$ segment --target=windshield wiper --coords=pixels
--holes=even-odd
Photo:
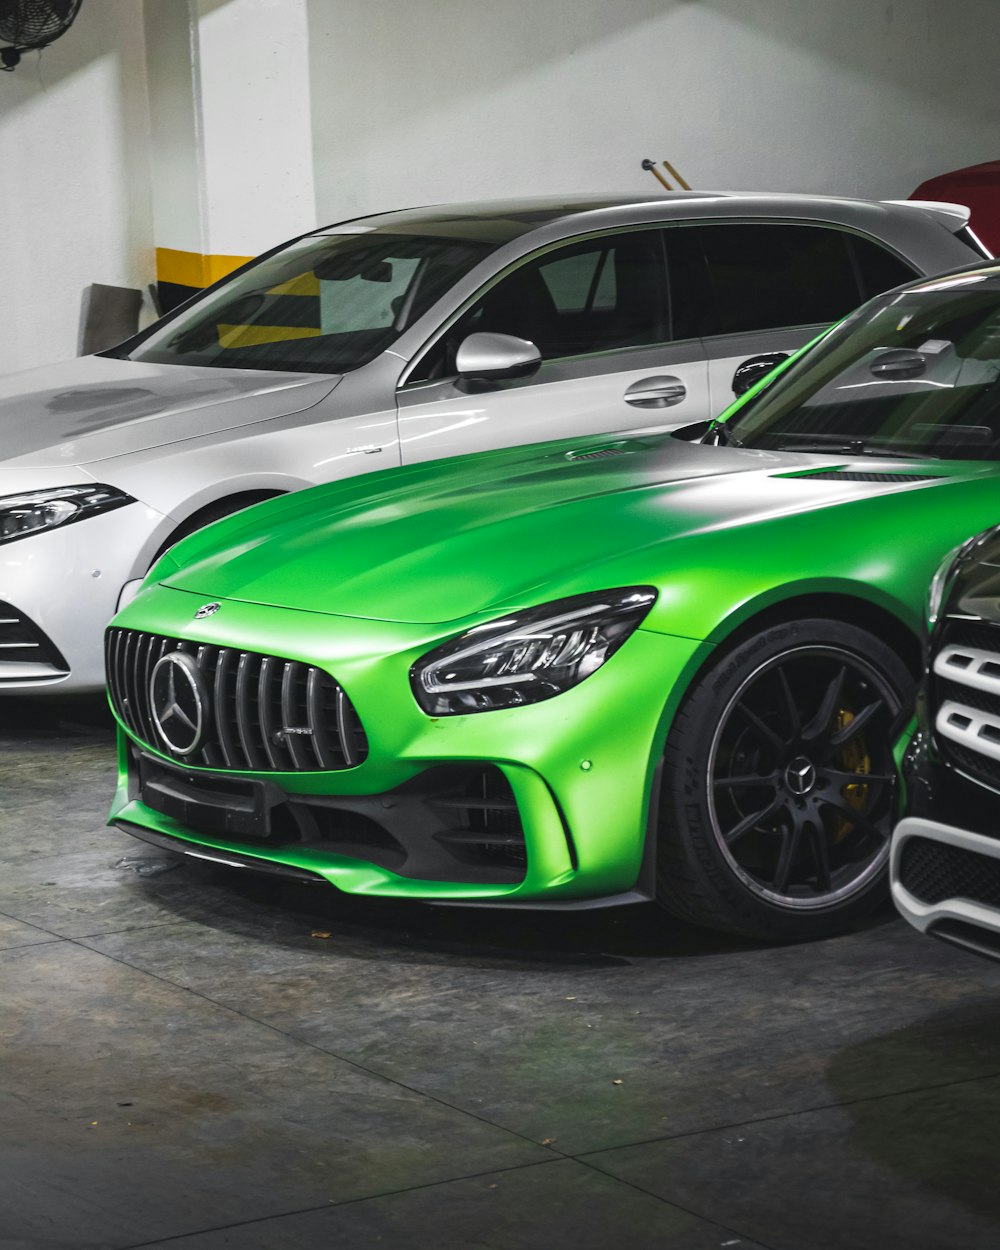
[[[714,437],[721,445],[737,447],[745,446],[732,432],[726,423],[715,419],[706,433],[706,441]]]
[[[934,457],[929,453],[908,452],[889,448],[884,448],[868,445],[859,439],[840,442],[827,442],[819,440],[809,442],[805,441],[792,444],[780,444],[768,450],[802,453],[824,453],[920,460]]]
[[[891,458],[917,460],[940,458],[929,452],[910,452],[894,449],[881,448],[877,446],[865,445],[851,453],[861,455],[882,458]]]

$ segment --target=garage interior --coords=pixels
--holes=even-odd
[[[192,864],[103,826],[114,769],[111,717],[96,699],[61,707],[20,706],[2,729],[5,850],[0,917],[4,1132],[0,1197],[5,1242],[13,1247],[104,1248],[448,1247],[532,1245],[855,1250],[996,1246],[1000,1209],[992,1179],[1000,1114],[1000,1009],[995,965],[915,934],[886,907],[860,932],[822,942],[771,948],[664,921],[652,904],[585,913],[526,915],[371,901]]]
[[[772,1250],[943,1250],[1000,1246],[1000,1204],[994,1180],[1000,1112],[1000,983],[995,965],[917,936],[886,906],[857,932],[812,944],[770,947],[667,921],[650,905],[538,915],[365,900],[176,859],[104,826],[115,778],[114,722],[103,699],[4,698],[0,699],[0,1084],[6,1130],[0,1148],[0,1246],[5,1250],[98,1250],[335,1247],[738,1247]],[[994,0],[853,0],[804,6],[792,0],[503,1],[495,6],[433,0],[86,0],[67,36],[0,79],[6,297],[0,304],[0,373],[35,367],[98,345],[88,313],[95,283],[131,294],[140,323],[242,259],[322,223],[409,205],[517,195],[614,190],[660,194],[641,158],[666,156],[695,187],[805,191],[902,199],[932,175],[996,157],[1000,88],[988,54],[1000,29]]]

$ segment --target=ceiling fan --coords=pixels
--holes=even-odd
[[[0,41],[10,45],[0,49],[0,69],[11,71],[16,67],[25,51],[43,48],[66,32],[77,16],[82,0],[0,0]]]

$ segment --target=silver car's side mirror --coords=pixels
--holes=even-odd
[[[510,335],[492,332],[477,332],[466,337],[460,345],[456,355],[456,372],[460,378],[470,381],[492,381],[525,376],[535,371],[541,363],[542,357],[538,347],[532,342]]]

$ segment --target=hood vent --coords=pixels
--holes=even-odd
[[[774,475],[779,477],[816,480],[866,482],[881,484],[907,483],[940,480],[940,474],[920,474],[900,472],[887,472],[831,469],[826,470],[799,472]]]
[[[588,461],[610,458],[627,454],[627,449],[624,445],[616,444],[585,451],[573,451],[566,453],[566,459],[573,462]]]

